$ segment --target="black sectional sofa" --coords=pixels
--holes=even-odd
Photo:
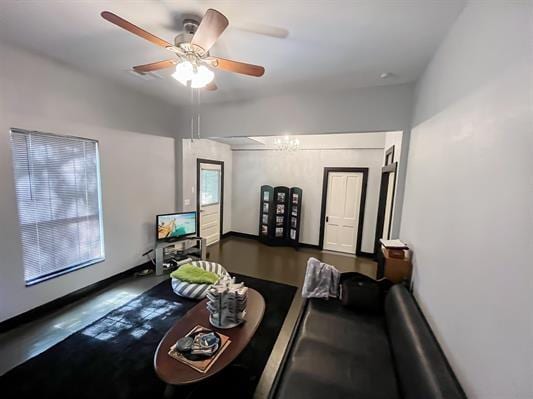
[[[403,285],[395,285],[386,295],[383,312],[371,313],[351,310],[342,306],[338,300],[311,299],[306,302],[271,392],[270,397],[280,399],[336,399],[340,398],[361,399],[446,399],[467,398],[464,393],[414,299]]]

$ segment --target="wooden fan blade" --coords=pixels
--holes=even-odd
[[[170,60],[165,60],[157,62],[142,65],[134,66],[133,68],[136,72],[145,73],[162,69],[168,68],[176,65],[178,61],[175,59],[168,59]]]
[[[205,52],[209,51],[209,50],[227,27],[229,23],[228,19],[218,11],[213,9],[208,9],[201,22],[191,41],[191,45],[194,47],[198,47]]]
[[[205,89],[209,91],[214,91],[218,89],[217,85],[216,85],[213,80],[212,82],[211,82],[205,86]]]
[[[108,21],[134,34],[159,46],[166,48],[174,48],[171,44],[164,40],[148,32],[141,28],[118,16],[108,11],[103,11],[101,14],[102,17]]]
[[[214,67],[227,71],[258,77],[262,76],[265,71],[264,67],[256,65],[230,60],[225,59],[217,57],[212,57],[216,60],[213,64]]]

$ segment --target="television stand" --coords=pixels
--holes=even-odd
[[[165,258],[165,254],[170,251],[177,253],[186,257],[193,256],[202,260],[206,258],[206,239],[199,237],[189,237],[171,242],[161,242],[156,244],[155,252],[156,264],[156,275],[162,275],[164,270],[163,265]]]

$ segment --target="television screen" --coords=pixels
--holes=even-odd
[[[159,215],[157,217],[157,240],[171,240],[190,235],[196,235],[196,212],[185,212],[187,213],[182,213]]]

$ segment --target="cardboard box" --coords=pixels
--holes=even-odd
[[[394,283],[399,283],[405,280],[410,280],[412,271],[412,266],[410,252],[409,250],[404,250],[404,259],[395,258],[390,256],[390,249],[382,248],[384,256],[384,263],[385,261],[384,270],[384,277],[388,279]]]
[[[402,249],[384,248],[385,253],[387,258],[388,257],[398,259],[404,259],[408,258],[408,250]]]

